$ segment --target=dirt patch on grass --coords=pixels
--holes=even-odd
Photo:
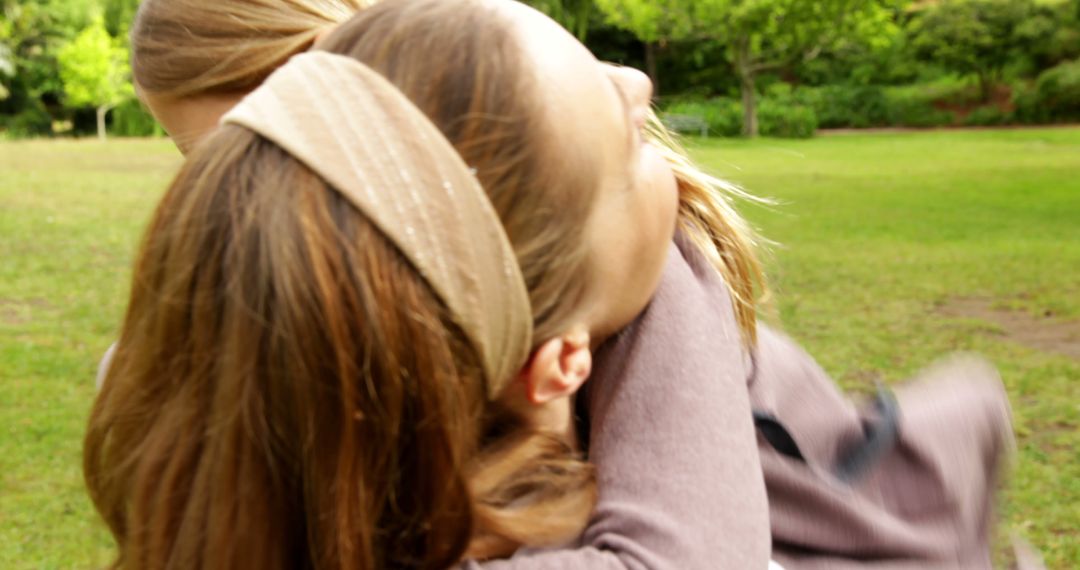
[[[1037,317],[1025,312],[996,308],[991,300],[975,298],[964,298],[950,300],[938,310],[947,316],[985,321],[997,326],[1006,340],[1038,350],[1060,354],[1080,361],[1080,321],[1060,321],[1049,316]]]
[[[0,323],[11,325],[20,325],[25,324],[30,321],[30,313],[35,309],[50,308],[50,304],[46,301],[42,299],[19,300],[7,299],[0,297]]]

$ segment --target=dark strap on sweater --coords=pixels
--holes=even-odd
[[[880,384],[873,403],[878,416],[875,420],[865,422],[863,426],[864,439],[844,451],[832,469],[834,476],[843,483],[853,484],[872,469],[895,445],[899,436],[899,408],[894,396]],[[792,435],[778,419],[770,413],[759,410],[753,410],[753,418],[756,429],[769,444],[779,453],[803,463],[807,462]]]
[[[879,384],[873,405],[879,414],[875,421],[864,423],[864,440],[846,451],[840,458],[833,470],[834,474],[839,480],[849,484],[855,482],[874,467],[882,457],[896,445],[899,437],[899,406],[892,393]]]

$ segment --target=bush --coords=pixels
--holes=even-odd
[[[1050,116],[1047,109],[1042,105],[1037,91],[1034,86],[1021,84],[1013,87],[1012,102],[1015,109],[1013,115],[1015,121],[1026,124],[1040,124],[1050,122]]]
[[[742,131],[742,109],[740,103],[727,98],[717,98],[705,101],[684,100],[669,105],[666,110],[666,114],[693,116],[701,118],[708,124],[710,136],[732,137],[739,136]]]
[[[1065,121],[1080,120],[1080,60],[1061,64],[1042,73],[1036,81],[1035,88],[1036,103],[1044,109],[1046,117],[1053,121]]]
[[[137,100],[133,99],[122,104],[111,111],[111,124],[108,132],[118,136],[131,137],[164,136],[165,132],[149,112],[145,110]]]
[[[809,138],[815,135],[818,123],[816,114],[810,106],[798,103],[789,92],[786,96],[781,93],[775,93],[759,98],[758,103],[759,131],[764,136],[787,138]],[[729,137],[737,137],[742,135],[743,127],[743,110],[741,102],[725,97],[720,97],[704,101],[681,100],[666,107],[665,114],[693,116],[704,119],[708,125],[710,136]]]
[[[830,85],[818,87],[800,87],[793,92],[794,100],[813,109],[822,128],[864,128],[888,125],[888,109],[883,91],[879,86],[839,85]]]
[[[2,118],[7,138],[28,138],[40,136],[52,136],[53,117],[39,104],[34,104],[12,116]]]
[[[884,93],[887,107],[887,124],[892,126],[921,128],[947,126],[955,123],[955,114],[949,111],[939,109],[934,106],[935,99],[939,94],[920,85],[885,89]]]
[[[760,132],[764,136],[784,138],[812,138],[816,132],[818,125],[818,118],[813,109],[809,106],[787,103],[776,99],[764,98],[759,101],[758,114]]]
[[[884,87],[876,85],[829,85],[814,87],[798,87],[791,93],[790,98],[797,104],[811,107],[817,116],[821,128],[867,128],[891,126],[932,127],[949,125],[955,123],[955,114],[938,106],[962,107],[976,101],[978,97],[977,89],[970,82],[946,75],[931,82],[901,87]]]
[[[818,124],[817,115],[810,106],[800,103],[793,95],[789,88],[786,93],[781,90],[772,90],[758,101],[759,132],[764,136],[787,138],[809,138],[815,135]],[[665,109],[664,114],[699,117],[708,123],[710,136],[729,137],[737,137],[742,135],[743,127],[743,110],[741,102],[725,97],[718,97],[706,101],[683,99],[669,105]],[[694,131],[689,134],[698,134]]]
[[[1012,115],[995,106],[991,105],[977,108],[970,113],[964,120],[965,126],[998,126],[1007,124],[1012,121]]]

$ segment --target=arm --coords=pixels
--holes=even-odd
[[[469,570],[561,569],[750,570],[767,568],[770,548],[767,506],[746,382],[748,368],[727,289],[710,268],[690,251],[685,256],[673,246],[659,290],[649,308],[637,322],[598,352],[595,377],[590,381],[591,457],[598,471],[599,501],[592,520],[576,548],[519,554],[514,559],[465,564]]]

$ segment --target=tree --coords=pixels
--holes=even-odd
[[[6,77],[0,72],[0,81],[9,97],[0,101],[0,123],[8,123],[12,120],[20,124],[21,135],[50,134],[54,118],[65,115],[61,105],[63,90],[57,59],[59,50],[92,22],[92,15],[98,8],[97,0],[0,0],[0,44],[8,55],[7,60],[14,68],[14,73]]]
[[[758,133],[757,106],[757,76],[764,72],[777,70],[811,60],[832,46],[875,31],[878,27],[891,22],[891,0],[596,0],[598,6],[612,22],[633,32],[646,43],[685,40],[719,40],[725,43],[725,59],[739,79],[744,115],[744,134],[756,137]]]
[[[951,0],[928,6],[911,24],[912,45],[920,58],[940,65],[951,71],[966,75],[971,74],[977,76],[982,102],[990,101],[992,85],[1001,80],[1005,67],[1024,56],[1034,41],[1049,33],[1044,27],[1036,27],[1038,12],[1034,0]],[[1053,24],[1048,20],[1041,20],[1046,24]]]
[[[595,12],[595,5],[593,0],[526,0],[528,4],[543,12],[571,32],[582,42],[586,41],[593,13]]]
[[[130,68],[127,48],[108,34],[102,19],[98,18],[58,53],[60,73],[68,103],[75,106],[94,106],[97,112],[97,130],[99,139],[106,140],[105,119],[108,111],[130,98],[134,94],[130,79]]]
[[[15,64],[14,53],[11,48],[10,43],[12,32],[12,23],[6,20],[0,21],[0,80],[6,79],[15,75]],[[0,81],[0,101],[7,99],[10,95],[10,90]]]

